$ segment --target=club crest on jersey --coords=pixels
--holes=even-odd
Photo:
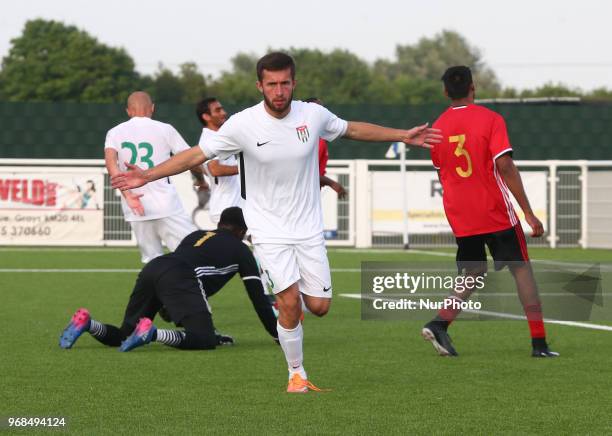
[[[309,137],[309,133],[307,125],[302,125],[304,126],[297,127],[296,130],[297,135],[299,140],[305,143],[308,141]]]

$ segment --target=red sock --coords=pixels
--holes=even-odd
[[[458,315],[461,311],[461,309],[453,306],[453,302],[456,304],[461,303],[463,300],[455,296],[448,296],[444,301],[444,307],[438,311],[438,318],[445,321],[450,325],[452,322]]]
[[[535,305],[530,305],[523,307],[527,318],[531,336],[533,338],[545,338],[546,334],[544,325],[541,304]]]

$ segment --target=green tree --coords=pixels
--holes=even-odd
[[[520,97],[525,98],[554,97],[566,97],[570,96],[575,97],[580,97],[582,94],[581,90],[577,88],[571,88],[567,86],[560,83],[555,84],[555,83],[550,82],[534,89],[528,89],[524,90],[520,93]]]
[[[350,52],[338,49],[328,53],[316,49],[296,48],[291,48],[286,50],[280,50],[288,53],[294,57],[297,67],[296,78],[298,82],[295,97],[301,99],[317,95],[327,103],[360,103],[369,101],[368,91],[371,78],[371,70],[368,64]],[[262,98],[255,86],[256,76],[256,64],[259,57],[253,54],[239,53],[232,60],[232,71],[224,72],[211,86],[223,101],[242,104],[249,104],[257,102]]]
[[[187,62],[180,65],[179,76],[179,80],[183,90],[183,96],[180,102],[194,104],[205,96],[206,96],[208,92],[207,79],[199,70],[196,64],[192,62]]]
[[[612,100],[612,89],[602,87],[591,90],[585,97],[588,99],[593,100],[608,100],[608,101]]]
[[[296,90],[296,98],[301,99],[316,96],[320,98],[326,103],[334,104],[353,103],[363,103],[371,100],[368,93],[372,75],[371,68],[367,63],[347,50],[336,49],[328,53],[315,49],[291,48],[287,52],[295,59],[297,70],[296,78],[298,82]]]
[[[440,77],[449,66],[458,65],[465,65],[471,68],[474,76],[474,80],[480,97],[495,96],[500,90],[500,86],[495,74],[483,61],[480,51],[468,43],[466,39],[457,32],[445,30],[431,38],[421,38],[415,45],[397,45],[396,50],[396,57],[395,61],[380,60],[375,63],[375,70],[392,81],[401,74],[413,79],[428,80],[440,83]],[[438,97],[431,95],[432,100],[437,100]]]
[[[150,93],[155,101],[166,103],[188,103],[193,104],[207,94],[208,89],[207,80],[199,70],[196,64],[192,62],[187,62],[180,65],[179,69],[179,73],[175,75],[172,71],[160,63],[157,71],[150,80],[150,85],[146,88]]]
[[[239,53],[231,59],[232,67],[230,71],[224,71],[218,79],[211,84],[210,93],[217,96],[225,103],[242,104],[246,105],[255,103],[261,99],[261,95],[255,86],[256,78],[256,64],[259,57],[255,54]]]
[[[151,83],[147,90],[151,95],[155,102],[164,103],[179,103],[184,97],[184,91],[183,86],[179,78],[169,69],[160,63],[157,70],[151,79]]]
[[[27,22],[21,36],[12,40],[8,55],[2,61],[2,69],[0,73],[0,94],[5,99],[11,101],[66,101],[105,102],[124,101],[130,93],[141,84],[141,79],[135,70],[133,60],[123,49],[110,47],[101,43],[95,38],[73,26],[68,26],[60,22],[38,19]]]

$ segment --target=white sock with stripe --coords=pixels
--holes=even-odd
[[[90,319],[90,323],[89,332],[92,336],[99,338],[102,338],[106,336],[107,330],[105,325],[93,319]]]
[[[183,341],[185,337],[185,333],[181,331],[173,330],[161,329],[157,329],[157,337],[155,341],[171,346],[175,347],[179,345]]]
[[[290,377],[295,373],[299,373],[302,378],[306,380],[307,379],[307,375],[303,366],[303,330],[300,322],[294,329],[287,329],[283,327],[277,321],[277,329],[279,341],[282,349],[285,355],[286,360],[288,364],[289,376]]]

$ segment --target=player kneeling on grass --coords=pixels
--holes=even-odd
[[[458,248],[456,259],[459,272],[475,278],[484,275],[487,269],[485,245],[489,248],[497,271],[507,265],[516,283],[518,293],[527,318],[531,336],[533,357],[555,357],[559,354],[550,350],[547,344],[540,299],[528,255],[524,232],[511,203],[508,191],[512,193],[525,215],[525,219],[531,228],[533,237],[541,237],[544,231],[542,224],[532,211],[518,171],[512,160],[512,150],[502,116],[482,106],[474,104],[475,90],[470,69],[464,66],[456,66],[448,69],[442,77],[446,95],[451,99],[451,105],[432,126],[441,130],[444,140],[431,149],[431,157],[443,188],[443,202],[446,215],[455,235]],[[473,291],[472,287],[462,292],[457,292],[446,300],[445,306],[434,319],[423,327],[422,334],[425,339],[431,342],[438,353],[445,356],[457,356],[446,330],[460,312],[460,307],[451,303],[466,301]]]
[[[97,340],[108,346],[120,347],[122,352],[156,341],[180,349],[211,349],[232,339],[215,334],[210,307],[207,299],[216,293],[238,272],[242,279],[250,299],[267,332],[277,341],[277,321],[262,286],[257,265],[250,250],[242,241],[247,229],[241,209],[236,206],[223,211],[216,231],[195,231],[184,238],[175,252],[155,258],[144,267],[138,277],[126,308],[123,322],[120,328],[93,320],[86,308],[78,310],[60,337],[60,347],[70,349],[82,333],[87,331]],[[172,321],[183,326],[184,330],[157,329],[151,321],[163,305]]]

